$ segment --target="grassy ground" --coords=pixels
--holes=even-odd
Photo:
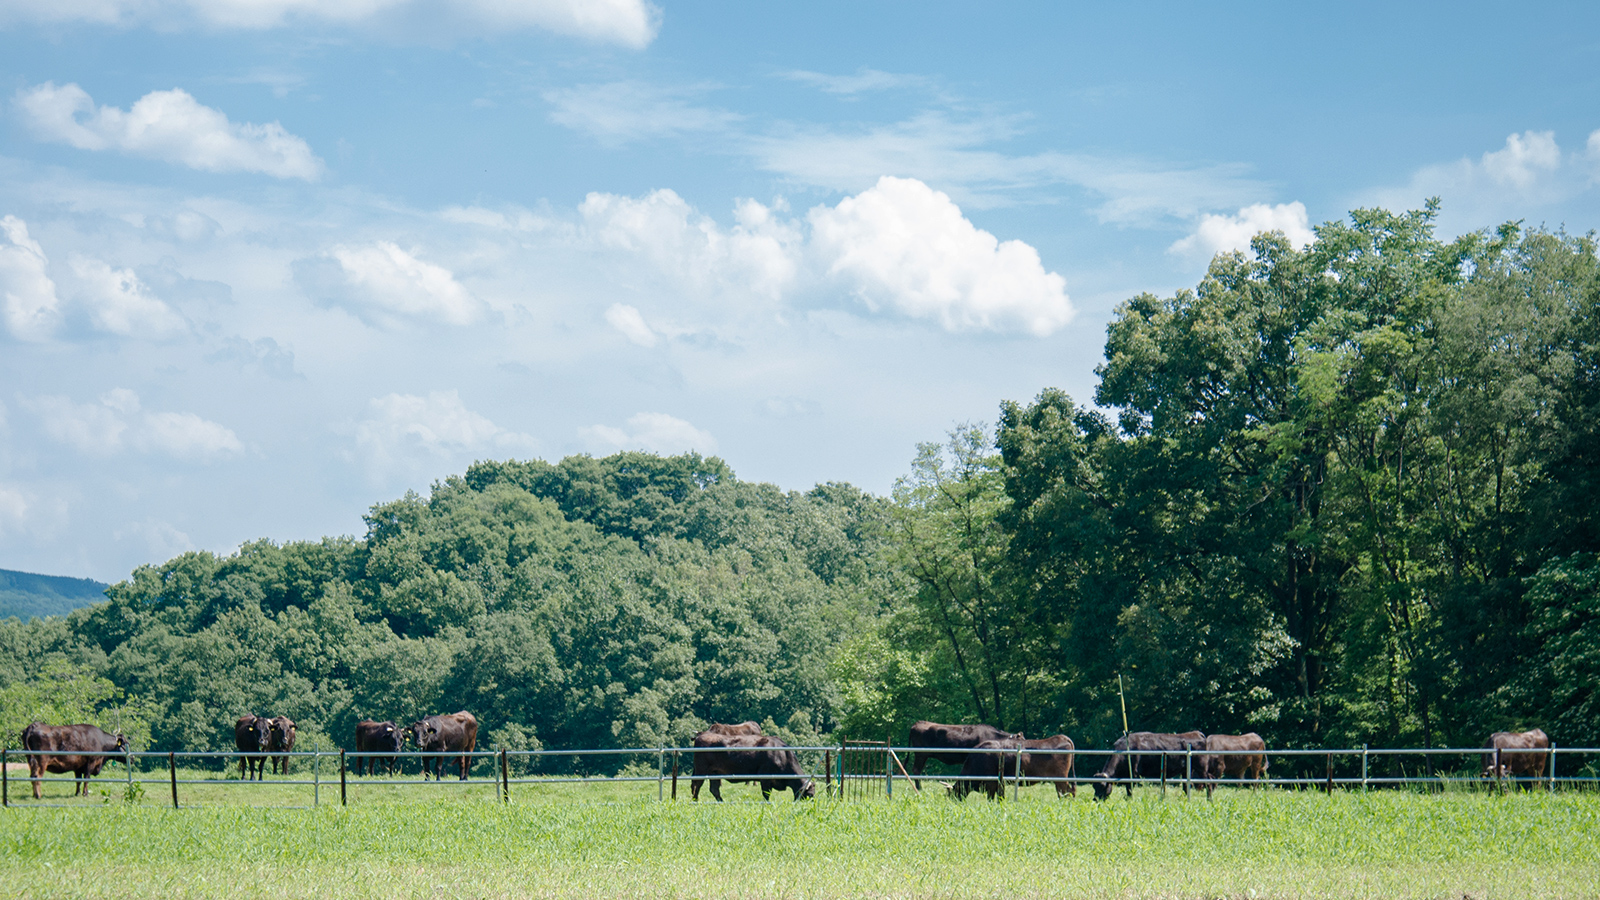
[[[759,801],[753,786],[728,786],[726,804],[685,802],[656,803],[654,784],[513,787],[514,803],[502,806],[486,783],[416,789],[362,783],[351,806],[339,808],[335,782],[331,804],[317,809],[255,809],[226,805],[174,810],[150,802],[171,799],[149,787],[142,806],[124,804],[117,784],[102,777],[84,809],[14,809],[0,816],[0,893],[32,897],[635,897],[1140,897],[1322,897],[1377,898],[1600,897],[1600,798],[1592,794],[1356,793],[1220,790],[1213,801],[1143,788],[1130,801],[1057,800],[1041,789],[1025,790],[1022,802],[951,801],[932,793],[864,803]]]

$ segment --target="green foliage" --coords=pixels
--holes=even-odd
[[[828,664],[837,645],[880,615],[894,579],[880,565],[888,505],[847,485],[824,485],[804,494],[738,481],[719,459],[621,454],[609,458],[475,464],[465,476],[437,483],[426,498],[412,493],[369,510],[365,537],[287,543],[251,541],[226,558],[199,551],[140,569],[108,591],[109,600],[63,619],[0,623],[0,644],[19,652],[15,666],[0,657],[0,684],[23,677],[50,659],[70,660],[145,702],[154,749],[231,750],[234,720],[245,713],[288,716],[300,723],[300,745],[351,746],[356,721],[367,718],[408,723],[428,714],[466,709],[478,716],[485,747],[681,745],[708,720],[770,719],[831,731],[840,711]],[[609,766],[615,760],[596,758],[552,765]]]
[[[10,749],[21,748],[21,733],[31,723],[37,721],[50,725],[93,724],[107,732],[125,734],[135,750],[148,746],[150,734],[148,703],[140,700],[128,701],[122,690],[86,667],[55,660],[30,677],[15,681],[0,690],[0,745]]]

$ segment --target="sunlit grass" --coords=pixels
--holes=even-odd
[[[1223,790],[1212,800],[1142,789],[1132,801],[1059,800],[1028,790],[1022,802],[951,801],[931,793],[865,803],[757,801],[753,786],[729,786],[728,803],[687,803],[687,783],[680,783],[680,801],[657,803],[654,784],[513,788],[513,803],[501,805],[485,782],[417,801],[376,793],[341,809],[336,798],[320,809],[170,808],[91,802],[96,809],[17,809],[0,816],[0,884],[21,896],[167,897],[171,896],[542,897],[1235,897],[1595,897],[1600,891],[1600,797],[1572,794],[1510,796],[1376,792],[1372,794]]]

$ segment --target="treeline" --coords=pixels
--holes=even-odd
[[[895,493],[895,564],[918,588],[879,630],[842,648],[847,726],[897,732],[913,714],[979,718],[1033,734],[1061,729],[1099,747],[1122,730],[1117,679],[1122,675],[1133,729],[1263,733],[1276,746],[1478,746],[1492,730],[1541,726],[1564,746],[1600,746],[1600,272],[1593,238],[1505,227],[1443,243],[1432,235],[1433,208],[1404,215],[1364,210],[1318,229],[1315,244],[1300,251],[1275,234],[1257,238],[1252,253],[1217,256],[1197,290],[1127,300],[1111,323],[1093,407],[1048,389],[1030,403],[1003,403],[996,435],[958,429],[947,446],[926,445]]]
[[[963,425],[944,443],[924,445],[889,499],[834,483],[801,494],[738,480],[721,460],[636,454],[546,462],[481,462],[432,490],[371,508],[364,537],[246,545],[229,557],[196,552],[137,570],[100,604],[62,617],[0,624],[0,738],[9,741],[39,709],[135,723],[155,749],[228,749],[233,718],[246,711],[288,715],[301,723],[301,746],[346,744],[356,720],[471,709],[483,723],[485,747],[678,745],[705,722],[756,719],[796,742],[833,734],[901,740],[912,720],[982,721],[1040,736],[1062,731],[1095,748],[1122,732],[1119,678],[1133,730],[1259,731],[1275,746],[1477,746],[1491,730],[1541,726],[1562,746],[1600,745],[1600,270],[1593,238],[1507,227],[1445,242],[1432,233],[1433,208],[1400,216],[1373,209],[1321,227],[1308,249],[1265,234],[1248,253],[1219,255],[1196,290],[1130,299],[1116,311],[1092,405],[1047,389],[1030,403],[1004,402],[996,429]]]
[[[572,457],[560,462],[483,462],[435,486],[427,499],[412,495],[370,509],[365,537],[282,544],[258,540],[226,558],[198,551],[138,570],[108,591],[111,600],[60,618],[0,624],[0,678],[36,698],[100,677],[138,701],[130,711],[108,696],[98,715],[143,719],[152,749],[232,750],[234,718],[246,711],[288,715],[299,723],[301,748],[348,746],[356,722],[367,717],[408,722],[439,711],[472,710],[483,723],[482,744],[505,749],[680,745],[706,721],[758,719],[798,739],[830,726],[839,703],[827,666],[840,641],[871,626],[897,593],[891,573],[880,565],[889,503],[846,485],[823,485],[803,494],[740,481],[717,459],[625,453],[603,459]],[[13,702],[3,725],[8,741],[32,713]]]

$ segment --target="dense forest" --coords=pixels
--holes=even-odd
[[[1196,289],[1127,300],[1110,323],[1096,396],[1075,400],[1055,390],[1001,405],[996,426],[963,425],[919,450],[889,498],[832,483],[801,493],[740,481],[720,459],[645,455],[479,463],[431,489],[371,508],[364,537],[247,544],[228,557],[196,552],[140,569],[108,591],[111,600],[61,617],[0,622],[0,726],[8,742],[31,717],[111,722],[152,748],[230,748],[232,718],[246,711],[284,713],[302,722],[302,742],[346,746],[355,720],[472,709],[493,748],[647,746],[681,743],[704,722],[755,719],[798,741],[841,735],[902,740],[911,720],[985,721],[1038,736],[1063,730],[1085,746],[1106,746],[1122,729],[1117,693],[1121,676],[1133,729],[1261,732],[1275,746],[1476,746],[1490,730],[1542,726],[1561,746],[1600,746],[1600,267],[1593,238],[1507,226],[1442,242],[1433,235],[1433,208],[1398,215],[1371,209],[1320,227],[1313,245],[1297,250],[1278,234],[1258,236],[1250,252],[1218,255]]]

